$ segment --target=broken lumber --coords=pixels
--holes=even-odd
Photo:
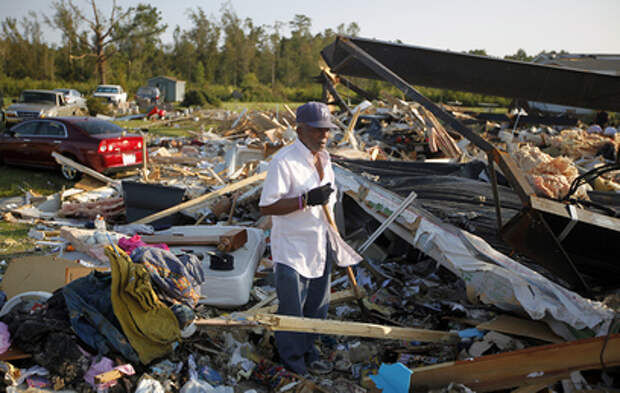
[[[411,382],[410,386],[415,386],[417,390],[443,387],[453,382],[463,384],[477,392],[485,392],[512,388],[518,386],[543,384],[552,381],[558,377],[564,377],[575,371],[597,369],[604,367],[614,367],[620,365],[620,334],[615,334],[607,337],[601,337],[535,347],[510,352],[484,356],[470,360],[450,362],[412,369]]]
[[[254,183],[265,179],[267,173],[264,171],[232,184],[230,184],[222,188],[185,202],[145,217],[134,222],[131,224],[146,224],[188,208],[198,205],[214,198],[236,190]]]
[[[52,155],[59,164],[69,166],[74,168],[81,172],[86,174],[90,176],[107,184],[114,185],[118,185],[119,182],[104,175],[94,170],[76,162],[66,157],[55,152],[52,152]]]
[[[246,319],[231,320],[222,318],[198,319],[193,322],[198,326],[225,327],[234,327],[245,328],[259,326],[274,331],[285,331],[363,337],[398,340],[432,342],[438,342],[446,344],[456,343],[460,340],[457,333],[411,328],[406,328],[348,321],[340,321],[267,314],[258,314]]]
[[[253,319],[270,330],[277,331],[288,331],[338,335],[400,340],[431,342],[454,343],[459,341],[458,335],[454,333],[412,328],[404,328],[374,324],[345,321],[324,320],[320,319],[296,317],[271,314],[257,314]]]
[[[141,236],[141,240],[149,244],[165,243],[172,246],[189,245],[217,245],[219,250],[229,252],[234,251],[242,247],[247,241],[247,230],[244,228],[240,229],[233,229],[222,235],[206,236],[186,236],[182,233],[163,234],[155,235],[145,235]]]

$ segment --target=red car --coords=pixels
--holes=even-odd
[[[50,154],[54,151],[73,160],[102,173],[108,173],[140,166],[142,162],[142,150],[143,140],[142,136],[129,134],[119,126],[104,120],[88,117],[69,117],[65,118],[44,118],[25,121],[15,125],[0,135],[0,162],[7,164],[30,166],[46,168],[55,167],[60,167],[62,175],[69,180],[77,179],[80,174],[77,170],[67,166],[60,166]]]

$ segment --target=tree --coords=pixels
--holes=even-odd
[[[175,41],[175,45],[184,41],[195,48],[191,53],[177,53],[177,55],[196,57],[196,62],[202,62],[204,67],[205,81],[209,83],[214,82],[219,63],[219,59],[218,44],[220,40],[221,28],[210,18],[206,14],[199,6],[196,11],[188,11],[189,18],[193,23],[193,27],[189,30],[183,33],[182,37]]]
[[[516,53],[512,55],[508,55],[504,56],[504,59],[522,61],[526,62],[530,62],[534,59],[533,58],[532,56],[528,56],[526,52],[522,49],[520,47]]]
[[[472,49],[474,50],[470,50],[466,53],[480,56],[484,56],[488,57],[489,56],[486,51],[485,49]]]
[[[167,26],[158,24],[161,18],[155,7],[140,4],[137,8],[131,7],[125,10],[116,5],[116,0],[112,1],[112,9],[109,18],[103,16],[97,7],[95,0],[90,0],[90,5],[92,12],[92,17],[88,18],[71,0],[52,3],[52,8],[55,14],[50,22],[68,36],[77,40],[88,48],[89,52],[79,56],[73,56],[73,58],[80,58],[92,55],[96,61],[96,70],[100,83],[106,83],[106,65],[109,59],[116,55],[118,51],[118,44],[123,40],[136,40],[156,37],[164,31]],[[61,17],[70,9],[75,21],[73,26],[79,27],[82,22],[86,24],[88,33],[84,34],[67,28]],[[144,25],[145,20],[154,15],[143,15],[155,12],[156,24]]]
[[[136,76],[140,79],[152,72],[153,64],[159,61],[164,52],[161,49],[161,42],[157,35],[149,34],[153,31],[158,31],[167,27],[166,25],[159,25],[161,20],[161,12],[151,5],[139,4],[135,9],[130,23],[118,27],[113,34],[118,40],[117,45],[120,57],[126,66],[126,75],[129,82]],[[148,64],[152,70],[144,69]]]
[[[15,18],[6,18],[1,24],[2,30],[0,37],[5,41],[5,50],[10,56],[2,57],[5,63],[2,68],[4,69],[7,75],[17,78],[34,77],[38,79],[54,79],[54,70],[53,51],[42,41],[42,35],[41,26],[35,13],[31,11],[27,17],[23,17],[20,24]]]

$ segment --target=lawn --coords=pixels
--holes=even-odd
[[[229,110],[240,112],[245,108],[249,110],[280,110],[285,111],[284,105],[286,105],[293,110],[304,103],[298,102],[288,102],[284,103],[270,102],[222,102],[222,108]]]
[[[32,250],[35,246],[35,240],[28,237],[28,232],[31,226],[26,224],[21,224],[4,222],[0,222],[0,260],[19,253]]]
[[[26,168],[4,165],[0,165],[0,198],[23,195],[26,191],[30,190],[43,195],[49,195],[59,191],[64,187],[69,188],[73,183],[63,178],[58,170],[36,169]]]

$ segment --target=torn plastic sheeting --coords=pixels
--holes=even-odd
[[[442,222],[423,209],[411,206],[389,228],[410,244],[422,251],[463,279],[467,285],[483,302],[493,304],[502,309],[515,312],[526,312],[532,319],[540,320],[548,316],[558,321],[564,322],[576,329],[591,328],[602,334],[606,331],[606,326],[613,317],[613,312],[598,302],[591,301],[550,281],[541,275],[495,250],[481,238],[448,224]],[[338,187],[344,192],[348,192],[365,211],[381,221],[402,202],[403,198],[339,166],[335,166],[336,180]],[[419,226],[415,228],[414,222],[419,219]],[[360,200],[361,194],[367,194]]]

